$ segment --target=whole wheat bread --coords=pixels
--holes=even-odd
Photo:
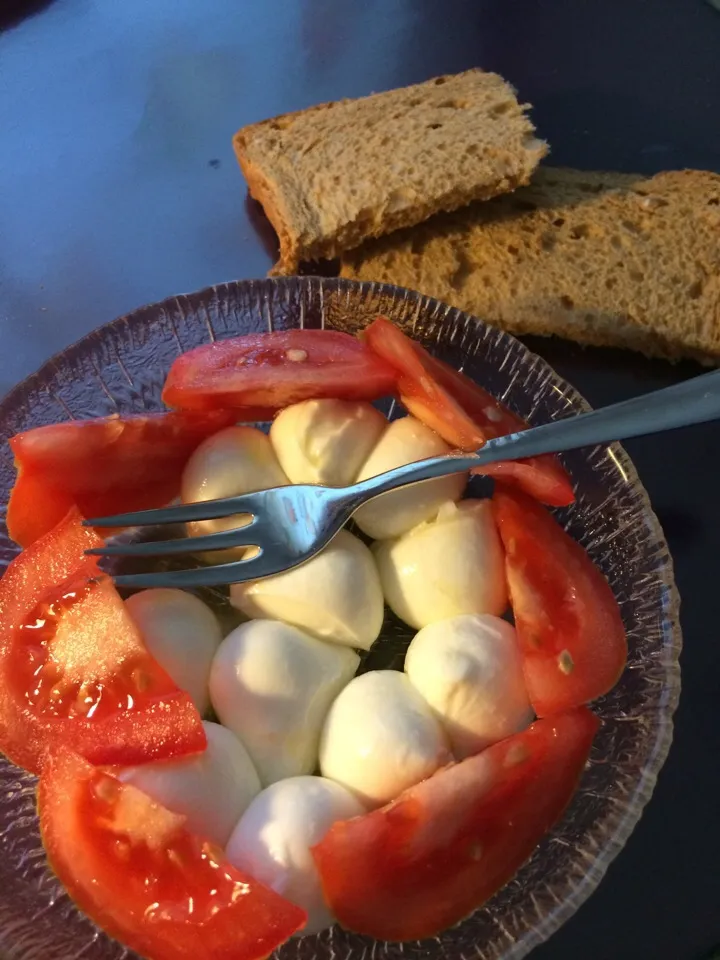
[[[391,283],[415,289],[476,315],[516,334],[556,335],[588,344],[624,347],[675,360],[686,356],[710,364],[720,363],[720,174],[698,171],[665,172],[650,178],[613,173],[592,173],[542,167],[530,185],[508,196],[477,204],[368,244],[342,257],[341,276]]]
[[[528,105],[519,105],[512,88],[500,77],[477,69],[360,99],[328,103],[242,128],[234,137],[234,149],[252,195],[262,204],[280,239],[280,259],[272,273],[296,273],[300,261],[334,257],[366,239],[423,221],[436,212],[456,209],[474,200],[492,197],[528,182],[548,146],[534,136],[534,128],[527,116]]]

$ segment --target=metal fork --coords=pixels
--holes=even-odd
[[[152,542],[113,544],[87,552],[103,556],[145,557],[177,555],[248,546],[259,547],[254,556],[233,562],[190,569],[120,575],[114,578],[118,585],[132,588],[165,586],[189,588],[241,582],[270,576],[305,562],[326,546],[359,507],[369,500],[406,485],[507,460],[527,458],[644,435],[720,418],[720,369],[637,398],[488,441],[477,453],[461,453],[415,462],[344,488],[304,485],[290,485],[222,499],[86,520],[86,526],[115,527],[167,524],[223,518],[237,514],[249,515],[249,523],[232,530],[198,537]]]

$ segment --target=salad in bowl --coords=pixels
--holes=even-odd
[[[457,943],[506,897],[513,912],[525,891],[534,910],[573,841],[582,849],[584,833],[616,845],[641,802],[610,828],[606,813],[587,805],[603,775],[611,792],[624,781],[606,768],[622,738],[623,697],[642,715],[644,692],[625,680],[639,654],[628,599],[612,574],[630,540],[609,563],[585,547],[603,531],[586,523],[609,477],[585,453],[491,465],[478,477],[456,474],[395,491],[364,505],[322,552],[298,568],[208,593],[157,588],[121,595],[90,550],[104,543],[85,518],[183,502],[203,501],[295,483],[342,486],[427,457],[480,448],[488,439],[525,428],[524,407],[433,345],[422,326],[414,337],[381,296],[362,287],[355,323],[331,322],[305,323],[309,292],[356,285],[297,280],[256,285],[284,292],[304,324],[282,322],[264,330],[220,329],[187,348],[174,320],[175,357],[156,368],[153,404],[34,425],[9,436],[15,470],[7,503],[6,532],[19,548],[0,581],[0,751],[35,778],[43,861],[81,911],[110,937],[151,960],[260,960],[274,951],[318,954],[319,944],[381,941],[388,954],[417,941]],[[189,538],[243,525],[243,516],[187,524]],[[253,547],[196,556],[197,564],[243,558]],[[634,571],[623,555],[623,576],[642,576],[642,557]],[[112,956],[110,940],[97,947],[97,956]],[[507,357],[524,349],[506,337]],[[578,799],[587,822],[578,832]],[[135,376],[117,353],[127,380]]]

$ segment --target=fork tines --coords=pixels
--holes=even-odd
[[[186,504],[179,504],[163,508],[146,510],[83,520],[84,525],[94,527],[119,527],[182,523],[191,521],[219,519],[238,514],[256,514],[260,498],[255,494],[251,493],[238,496]]]
[[[224,564],[183,570],[157,571],[113,576],[116,585],[126,587],[193,587],[222,585],[269,575],[276,571],[258,543],[261,525],[256,512],[260,499],[252,493],[241,496],[134,512],[84,520],[84,525],[94,527],[139,527],[183,523],[190,521],[219,519],[240,514],[238,528],[202,536],[153,541],[116,543],[88,550],[87,554],[103,557],[124,557],[133,558],[175,556],[210,551],[253,546],[257,548],[250,557]]]

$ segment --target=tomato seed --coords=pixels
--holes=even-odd
[[[41,666],[47,659],[49,654],[47,648],[43,646],[37,646],[31,645],[26,648],[26,654],[31,667]]]
[[[148,673],[140,668],[136,668],[131,675],[131,679],[139,693],[144,693],[151,687],[151,679]]]
[[[121,789],[119,784],[113,777],[102,775],[92,783],[92,790],[95,796],[104,803],[109,804],[113,803],[117,798]]]
[[[470,859],[474,861],[479,861],[483,854],[483,849],[481,844],[476,842],[470,845],[468,849],[468,854]]]
[[[526,761],[530,756],[528,748],[523,743],[519,742],[512,745],[508,750],[504,760],[504,764],[505,768],[517,765]]]
[[[566,675],[571,674],[574,668],[574,661],[569,651],[566,649],[561,652],[558,658],[558,665],[561,672]]]
[[[302,349],[293,348],[286,351],[286,357],[289,361],[294,362],[303,362],[307,360],[308,356],[308,352]]]
[[[128,862],[131,855],[131,844],[127,841],[119,838],[115,843],[115,851],[117,858],[124,862]]]
[[[209,842],[205,842],[202,847],[202,854],[203,858],[208,860],[212,864],[217,865],[223,858],[223,852],[221,848]]]
[[[184,863],[180,855],[176,849],[172,848],[167,850],[167,858],[173,865],[179,869],[183,869]]]

